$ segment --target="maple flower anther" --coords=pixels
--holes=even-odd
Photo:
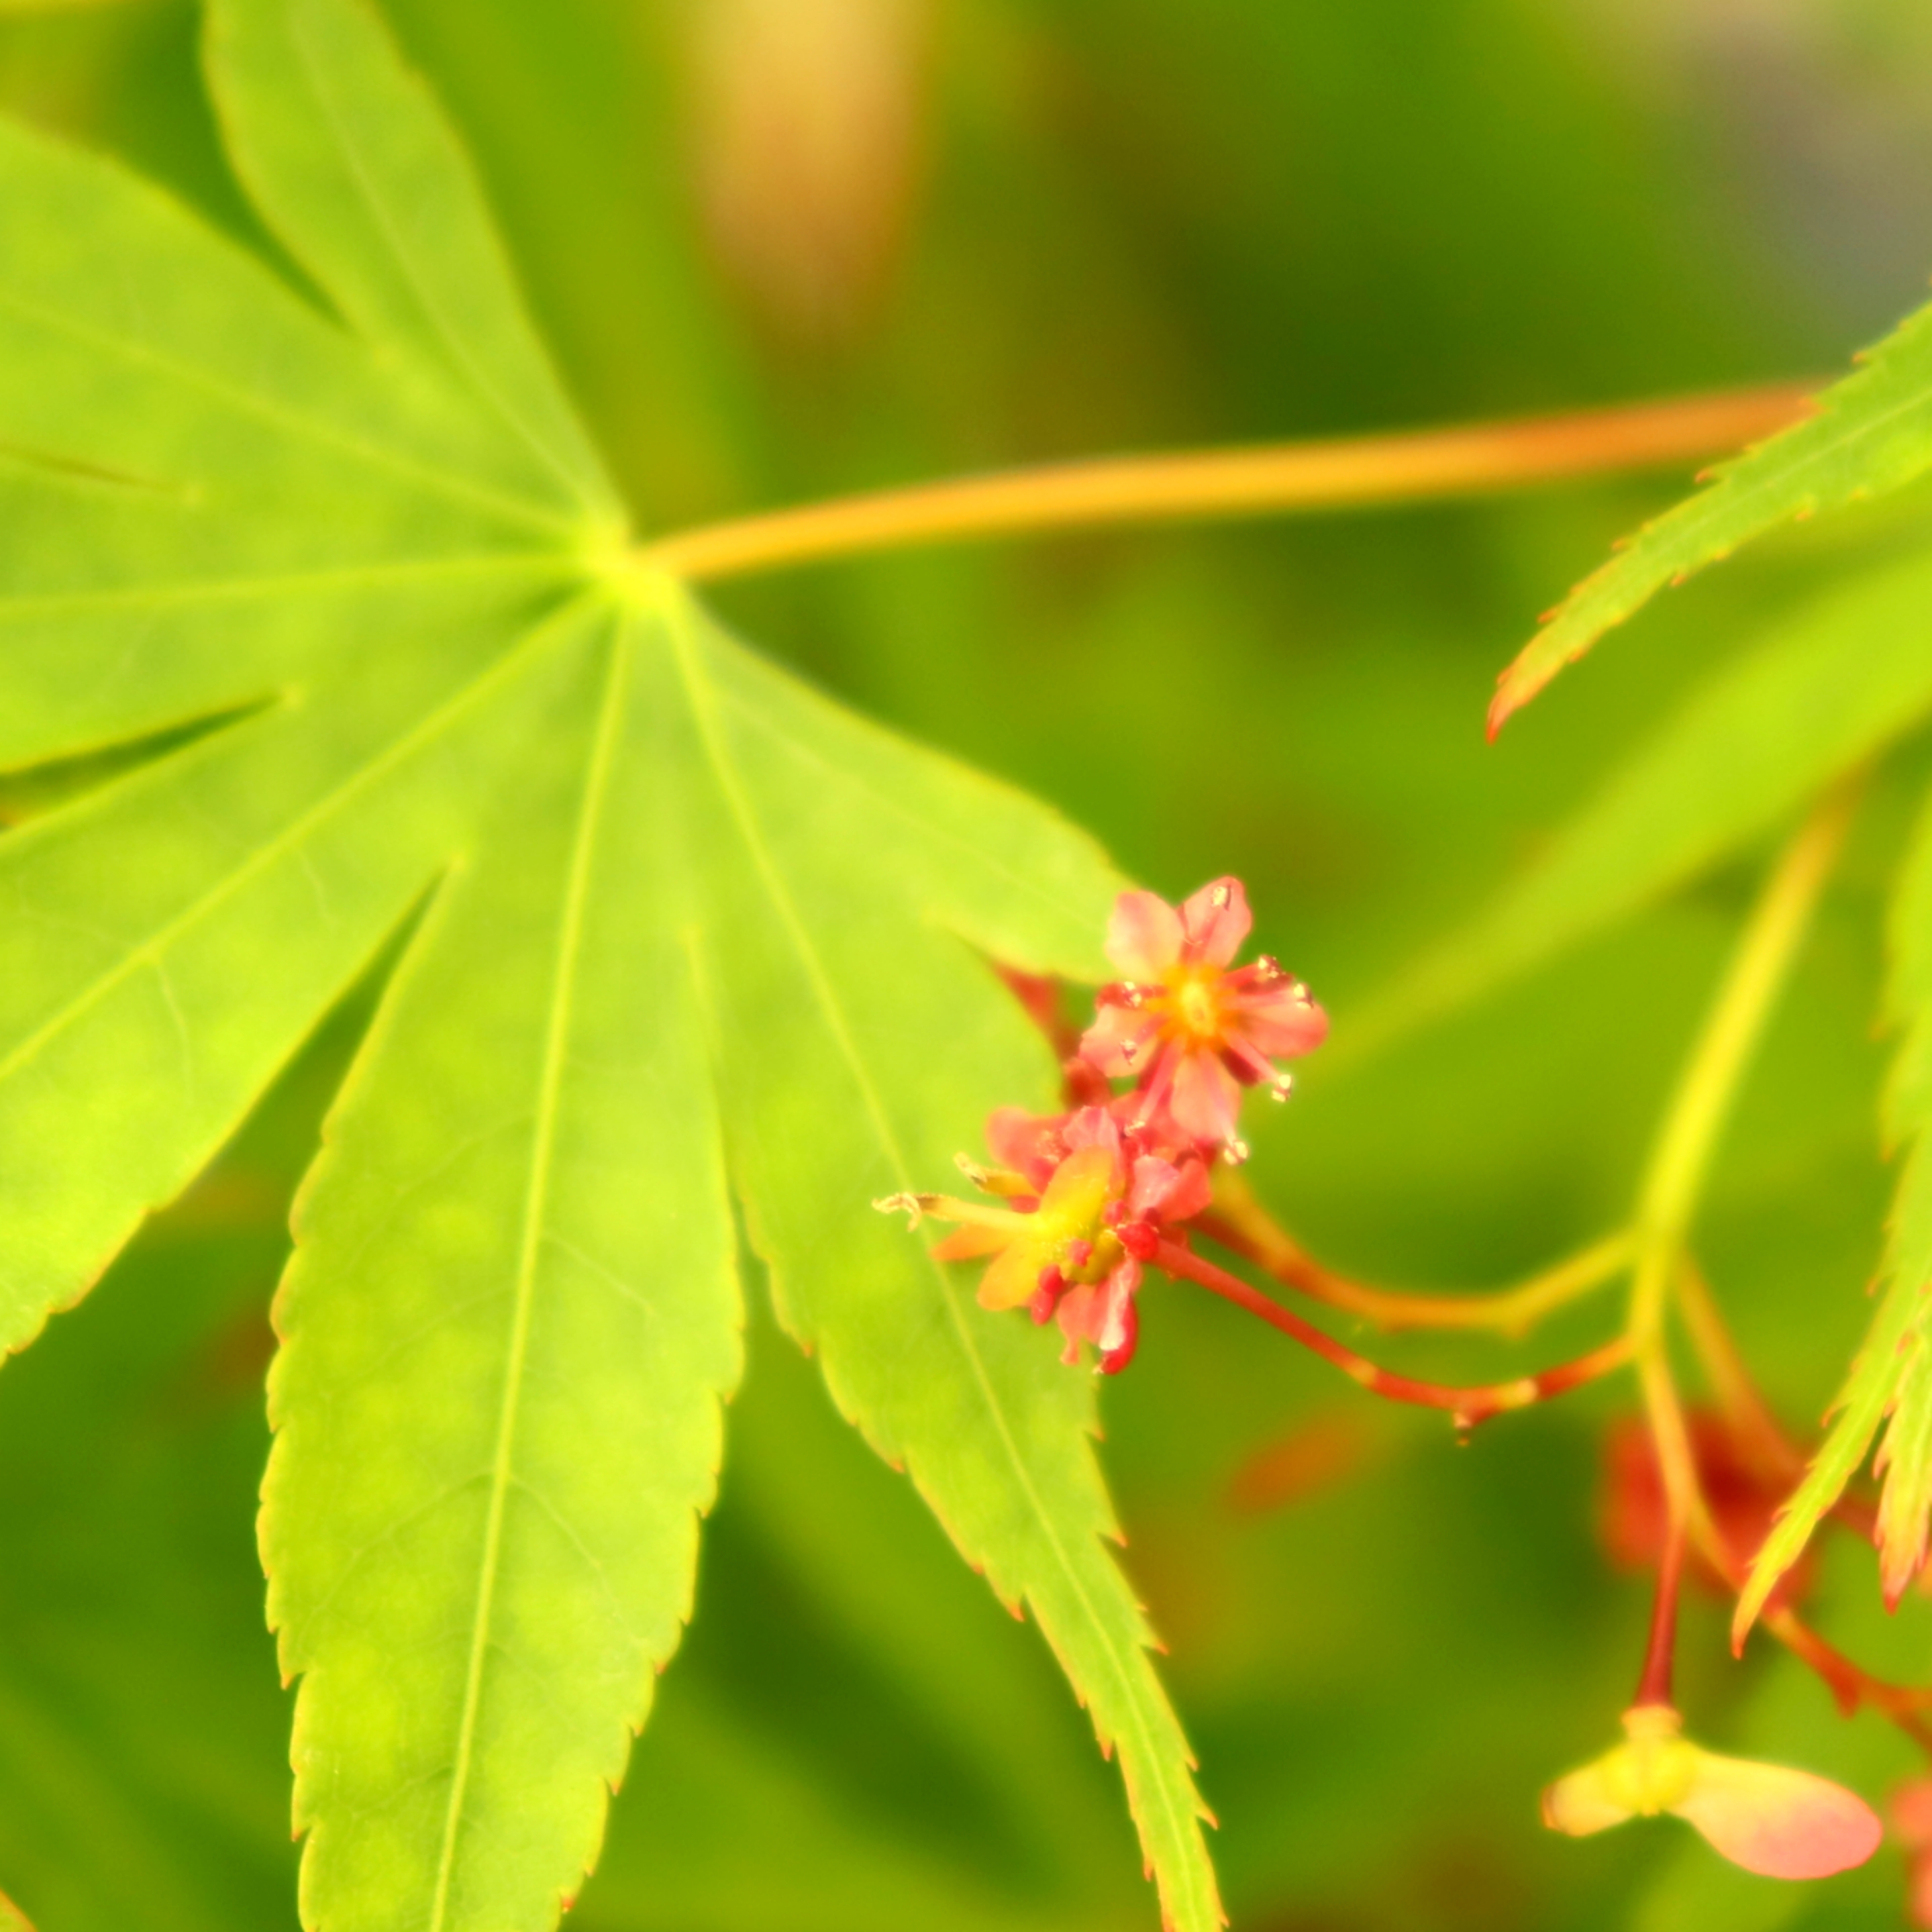
[[[1712,1754],[1683,1737],[1681,1715],[1666,1703],[1646,1703],[1624,1713],[1624,1742],[1558,1780],[1542,1796],[1543,1820],[1551,1828],[1576,1837],[1592,1834],[1636,1816],[1670,1813],[1684,1818],[1726,1860],[1760,1875],[1792,1880],[1822,1877],[1864,1863],[1877,1848],[1884,1828],[1876,1814],[1855,1792],[1821,1777],[1794,1768]]]

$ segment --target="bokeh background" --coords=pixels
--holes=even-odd
[[[1917,0],[1352,0],[1344,7],[1163,0],[386,0],[385,10],[471,141],[542,323],[646,530],[955,470],[1088,452],[1390,428],[1830,371],[1919,300],[1932,254],[1932,16]],[[1350,1033],[1701,679],[1835,570],[1932,529],[1924,495],[1778,542],[1666,599],[1486,748],[1480,728],[1489,682],[1546,604],[1684,479],[1652,477],[1469,505],[1208,531],[1148,531],[856,562],[728,587],[716,602],[746,632],[853,704],[1053,799],[1171,896],[1225,870],[1247,879],[1264,944],[1310,981],[1336,1022],[1293,1106],[1260,1124],[1256,1178],[1294,1228],[1337,1264],[1415,1285],[1499,1282],[1612,1227],[1764,856],[1755,854],[1504,995],[1370,1055]],[[1896,1925],[1899,1861],[1813,1888],[1744,1878],[1670,1822],[1572,1845],[1538,1827],[1540,1784],[1609,1741],[1641,1648],[1646,1586],[1608,1566],[1598,1531],[1601,1438],[1629,1391],[1600,1388],[1455,1443],[1439,1418],[1384,1412],[1221,1304],[1151,1288],[1139,1361],[1105,1394],[1107,1461],[1210,1802],[1236,1932],[1762,1932]],[[1034,1630],[1005,1617],[909,1493],[838,1424],[810,1369],[760,1316],[689,1634],[612,1815],[608,1857],[571,1920],[591,1932],[1125,1932],[1156,1922],[1116,1785]],[[286,1726],[251,1535],[268,1327],[288,1198],[369,1006],[368,988],[326,1028],[213,1173],[0,1382],[0,1879],[48,1932],[292,1932]],[[1715,1286],[1786,1417],[1815,1420],[1862,1322],[1887,1185],[1874,1127],[1879,902],[1929,760],[1910,746],[1881,778],[1725,1148],[1702,1229]],[[184,0],[39,8],[0,0],[0,106],[123,156],[260,243],[212,137]],[[1682,1697],[1702,1736],[1847,1776],[1876,1798],[1907,1761],[1876,1720],[1840,1723],[1817,1685],[1768,1652],[1730,1662],[1715,1604],[1688,1615]],[[1826,1628],[1910,1676],[1932,1667],[1932,1609],[1877,1612],[1869,1552],[1839,1550],[1816,1602]],[[1507,1370],[1499,1346],[1420,1340],[1384,1348],[1400,1365],[1472,1379]],[[1550,1360],[1604,1333],[1604,1307],[1570,1316],[1534,1348]],[[0,814],[33,808],[32,774],[0,788]]]

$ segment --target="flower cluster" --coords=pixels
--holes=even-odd
[[[1263,1084],[1279,1100],[1291,1084],[1274,1059],[1307,1052],[1324,1038],[1328,1020],[1304,988],[1269,958],[1232,968],[1252,920],[1240,882],[1223,878],[1174,908],[1148,892],[1121,894],[1109,922],[1106,955],[1125,977],[1100,989],[1097,1013],[1067,1067],[1068,1111],[1044,1117],[1002,1108],[990,1118],[986,1134],[994,1166],[960,1165],[987,1201],[928,1194],[895,1195],[875,1204],[958,1224],[933,1251],[944,1260],[990,1257],[978,1294],[987,1308],[1028,1307],[1037,1322],[1058,1321],[1072,1363],[1085,1342],[1096,1346],[1101,1372],[1116,1373],[1132,1358],[1138,1332],[1135,1300],[1144,1264],[1210,1203],[1212,1164],[1245,1157],[1236,1130],[1244,1089]]]

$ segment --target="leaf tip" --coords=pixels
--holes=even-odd
[[[1742,1658],[1748,1637],[1755,1624],[1766,1590],[1760,1588],[1758,1577],[1754,1574],[1741,1596],[1732,1616],[1730,1632],[1730,1650],[1734,1658]]]
[[[1486,716],[1485,741],[1494,744],[1510,717],[1534,695],[1540,685],[1528,683],[1516,676],[1517,665],[1514,665],[1498,680],[1498,688],[1490,703]]]

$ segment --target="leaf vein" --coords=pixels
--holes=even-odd
[[[595,512],[597,508],[578,477],[488,377],[416,271],[412,257],[395,228],[388,202],[378,190],[352,134],[352,124],[340,114],[299,20],[290,19],[290,36],[317,102],[348,166],[350,176],[423,313],[473,388],[502,422],[558,479],[582,508]]]
[[[571,854],[540,1072],[530,1180],[526,1196],[502,1402],[500,1408],[470,1652],[447,1807],[426,1932],[445,1932],[472,1767],[495,1606],[508,1496],[514,1480],[515,1443],[568,1048],[592,860],[615,754],[630,658],[629,640],[617,626],[610,641],[609,665]]]
[[[326,423],[290,410],[139,343],[38,304],[9,290],[0,290],[0,310],[10,310],[57,335],[68,337],[89,350],[158,373],[221,401],[238,414],[252,416],[296,437],[344,454],[456,498],[484,506],[516,521],[550,530],[573,530],[574,521],[537,505],[484,488],[458,476],[338,430]]]
[[[413,559],[390,564],[356,565],[315,571],[151,586],[134,585],[106,590],[0,595],[0,623],[76,611],[130,607],[138,610],[339,589],[352,589],[446,576],[497,574],[565,577],[571,573],[564,560],[538,554],[480,554]]]
[[[130,950],[112,967],[98,976],[0,1059],[0,1087],[10,1080],[70,1025],[82,1018],[142,968],[160,961],[170,946],[280,857],[298,848],[308,834],[367,788],[433,742],[502,680],[577,608],[574,599],[534,628],[497,662],[288,824],[209,890]]]

